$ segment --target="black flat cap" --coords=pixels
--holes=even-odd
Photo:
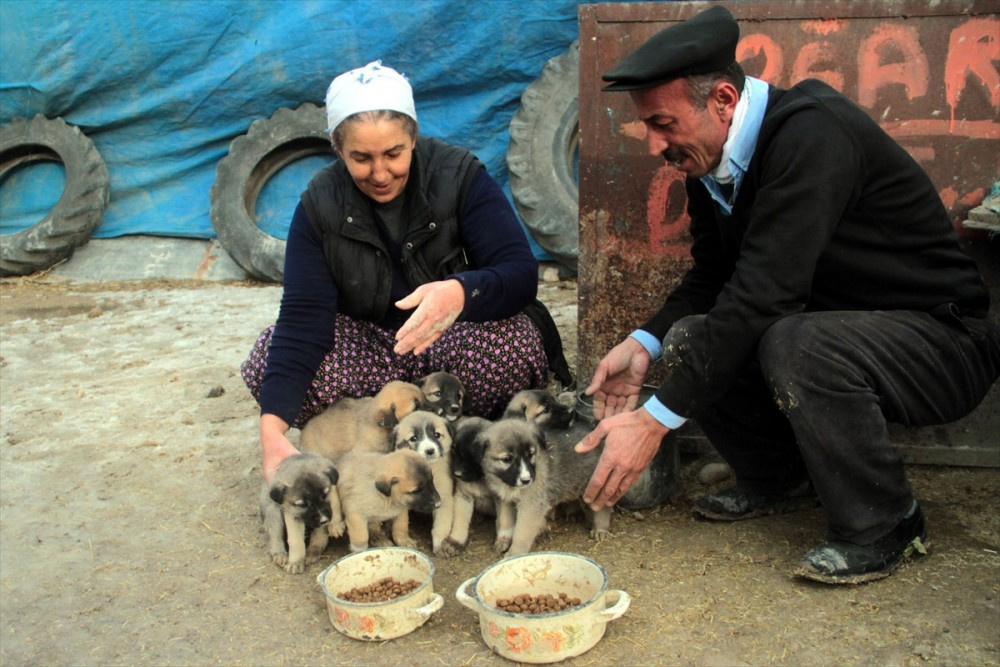
[[[680,77],[712,72],[724,69],[735,60],[735,51],[739,36],[739,27],[730,12],[722,6],[714,6],[685,21],[667,27],[653,36],[617,66],[602,76],[603,81],[612,82],[603,88],[604,91],[624,91],[652,87]]]

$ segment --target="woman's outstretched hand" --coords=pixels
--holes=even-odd
[[[409,353],[420,354],[430,347],[459,316],[464,306],[464,288],[457,279],[427,283],[419,287],[403,299],[397,301],[395,305],[402,310],[416,309],[395,335],[396,343],[394,352],[401,355]]]

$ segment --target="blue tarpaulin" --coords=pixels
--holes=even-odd
[[[539,75],[547,60],[564,52],[578,36],[576,0],[246,0],[158,1],[136,0],[3,0],[0,4],[0,124],[16,116],[61,117],[91,138],[110,169],[111,201],[94,238],[147,234],[195,238],[215,237],[208,210],[216,166],[234,138],[246,132],[253,120],[270,117],[277,109],[312,102],[322,106],[327,83],[338,73],[378,59],[404,73],[413,84],[421,133],[463,146],[477,154],[491,173],[507,190],[506,154],[509,122],[520,105],[520,95]],[[3,188],[2,233],[9,234],[35,223],[58,197],[64,175],[58,165],[40,166],[10,177]],[[315,156],[286,168],[263,193],[258,208],[266,231],[283,239],[295,201],[320,162]]]

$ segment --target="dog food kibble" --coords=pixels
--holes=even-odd
[[[386,601],[407,594],[415,589],[421,584],[417,581],[412,579],[405,582],[397,582],[393,577],[386,577],[368,586],[358,587],[337,594],[338,598],[351,602],[369,603]]]
[[[496,606],[501,610],[513,613],[530,614],[543,614],[561,611],[581,604],[580,598],[570,597],[565,593],[559,593],[558,595],[542,594],[535,596],[528,594],[522,594],[509,598],[501,598],[496,600]]]

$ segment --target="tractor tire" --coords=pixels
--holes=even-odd
[[[521,97],[521,105],[510,124],[510,139],[507,155],[511,191],[518,214],[536,242],[562,265],[576,273],[579,247],[578,188],[575,166],[579,144],[579,43],[574,41],[567,52],[549,60],[537,80],[527,87]]]
[[[256,203],[264,185],[284,167],[302,158],[331,151],[330,139],[325,131],[326,121],[324,108],[307,102],[295,109],[279,108],[271,117],[254,121],[246,134],[237,137],[231,142],[228,155],[217,164],[215,181],[211,189],[211,222],[221,245],[244,271],[253,278],[267,282],[282,282],[286,241],[263,232],[256,223]]]
[[[91,140],[78,127],[67,124],[62,118],[49,119],[40,114],[33,118],[15,117],[10,124],[0,128],[0,180],[9,171],[22,164],[43,161],[61,162],[65,169],[65,184],[59,200],[43,219],[27,229],[0,237],[0,276],[17,276],[30,274],[49,268],[70,257],[76,248],[87,243],[93,231],[100,223],[109,200],[110,182],[107,166]]]

